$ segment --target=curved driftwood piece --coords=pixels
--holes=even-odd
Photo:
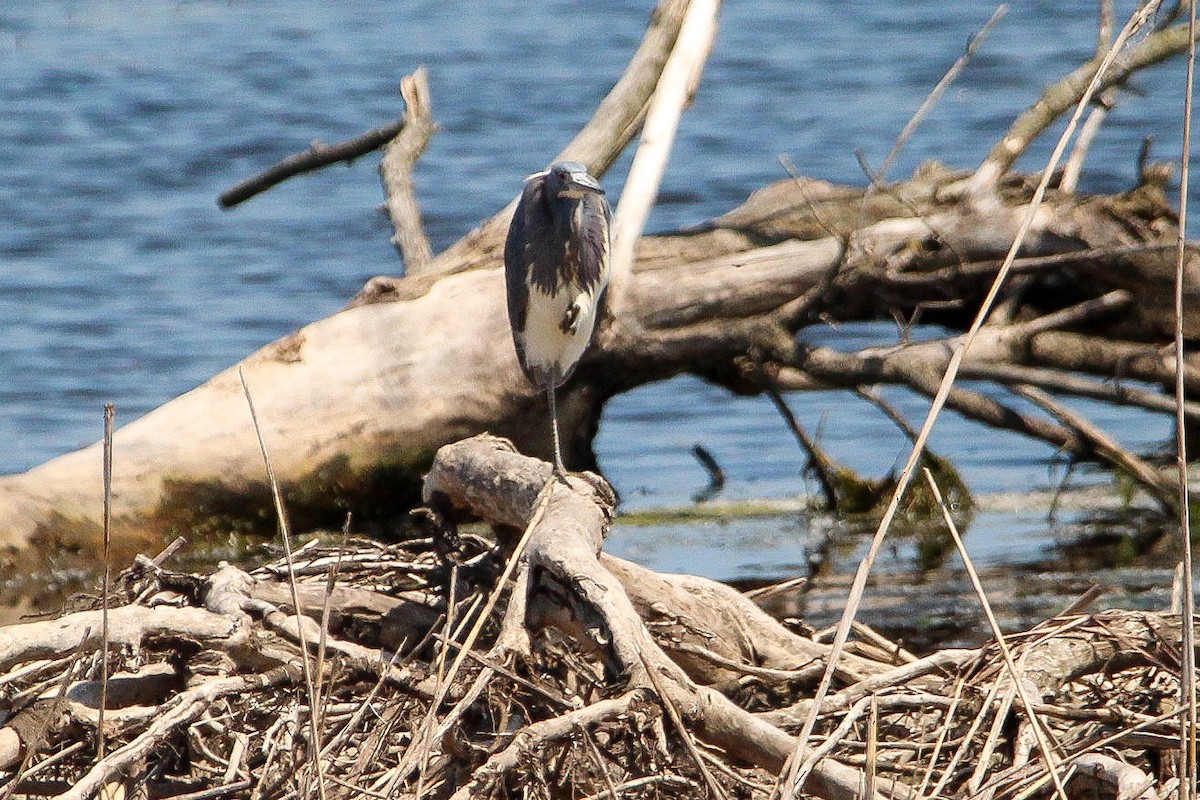
[[[606,400],[640,385],[688,372],[742,394],[764,391],[763,375],[785,390],[835,386],[857,391],[876,383],[897,383],[930,392],[1027,212],[1032,193],[1028,180],[1009,171],[1011,160],[1045,126],[1040,118],[1019,124],[979,171],[963,172],[926,164],[906,181],[860,189],[799,177],[761,188],[739,207],[696,229],[640,238],[621,316],[601,328],[597,345],[559,395],[559,415],[568,467],[595,467],[591,446]],[[115,557],[127,557],[178,533],[274,530],[272,502],[239,376],[251,387],[294,529],[339,528],[350,510],[360,531],[390,530],[418,499],[421,478],[440,446],[486,430],[507,437],[524,453],[544,457],[551,452],[546,407],[517,366],[507,327],[499,254],[509,211],[503,210],[429,262],[422,275],[373,278],[346,309],[274,342],[198,387],[117,431],[114,442],[113,507]],[[1008,387],[1014,367],[1046,386],[1063,373],[1055,392],[1102,396],[1087,376],[1111,383],[1113,401],[1166,412],[1170,405],[1140,399],[1155,386],[1170,387],[1175,366],[1165,346],[1172,338],[1175,221],[1161,170],[1145,169],[1146,181],[1123,194],[1099,197],[1052,189],[1039,209],[999,314],[968,355],[964,367]],[[31,552],[88,553],[101,536],[101,456],[99,443],[0,481],[0,545],[15,564]],[[601,175],[634,136],[677,41],[688,2],[663,0],[626,72],[564,153]],[[985,424],[1039,438],[1078,457],[1119,465],[1135,462],[1057,419],[1021,412],[995,396],[959,388],[950,395],[950,406]],[[938,341],[848,353],[804,344],[804,329],[827,321],[915,319],[944,326],[951,333]],[[1114,83],[1187,46],[1176,25],[1150,34],[1119,61]],[[1200,281],[1200,253],[1189,248],[1185,276],[1190,299]],[[1200,394],[1200,357],[1192,353],[1183,367],[1188,392]],[[1185,335],[1200,337],[1200,303],[1188,302]],[[1149,383],[1140,393],[1116,391],[1125,378]],[[1038,114],[1062,114],[1069,102],[1037,106]],[[1064,78],[1062,97],[1074,96],[1080,78]],[[972,192],[988,172],[986,205]]]
[[[109,612],[109,645],[139,648],[148,640],[185,637],[212,647],[233,648],[243,643],[245,632],[239,628],[239,620],[202,609],[162,607],[148,610],[129,607]],[[99,648],[101,641],[101,615],[99,611],[87,611],[48,621],[32,622],[0,629],[0,670],[6,670],[19,663],[33,660],[58,658],[79,651],[90,652]]]
[[[554,480],[546,463],[517,454],[509,442],[486,435],[442,448],[426,480],[426,495],[507,525],[524,526],[533,516],[539,495],[547,481],[555,481],[546,509],[532,534],[524,554],[531,569],[571,594],[568,633],[576,635],[578,622],[585,621],[585,631],[613,674],[626,676],[626,690],[641,689],[676,708],[686,708],[697,738],[776,774],[796,746],[792,737],[740,708],[719,692],[698,684],[658,646],[621,581],[597,559],[612,511],[612,492],[594,476],[587,481],[571,478],[569,487]],[[815,770],[808,789],[817,797],[845,800],[861,796],[862,774],[834,761],[825,761]],[[676,609],[679,618],[713,616],[702,611],[708,603],[701,597]],[[713,638],[737,636],[737,613],[732,613],[728,624],[711,631]],[[554,625],[560,616],[556,613],[548,619]]]

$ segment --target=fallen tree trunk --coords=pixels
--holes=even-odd
[[[242,386],[242,375],[253,397],[295,527],[337,527],[351,510],[360,531],[389,525],[417,499],[420,477],[441,445],[486,430],[511,438],[522,452],[543,456],[551,452],[544,400],[522,377],[508,338],[499,253],[507,218],[503,211],[410,277],[372,279],[348,308],[269,345],[211,380],[116,432],[113,502],[116,552],[126,555],[176,532],[274,530],[271,501]],[[609,322],[559,401],[566,461],[574,468],[594,467],[591,445],[605,401],[618,393],[686,371],[739,392],[762,392],[761,375],[774,375],[786,389],[898,382],[928,393],[935,385],[955,339],[879,352],[843,353],[804,345],[795,333],[823,321],[916,317],[960,330],[989,285],[1031,201],[1028,181],[989,162],[990,179],[930,165],[902,183],[862,190],[800,177],[765,187],[738,208],[698,229],[642,238],[625,297],[626,313]],[[1122,195],[1092,197],[1052,191],[1038,210],[1004,306],[1005,314],[967,359],[966,369],[1033,367],[1050,383],[1056,371],[1169,385],[1175,365],[1163,349],[1172,332],[1170,305],[1175,219],[1158,176]],[[101,532],[101,460],[99,444],[0,480],[0,542],[16,560],[29,549],[70,553],[93,548]],[[679,30],[686,3],[667,0],[656,13],[642,47],[590,126],[564,152],[602,173],[631,138]],[[1112,462],[1107,451],[1064,423],[1015,413],[1002,402],[958,390],[950,405],[985,423],[1019,430],[1080,457]],[[1183,48],[1177,28],[1152,33],[1121,69],[1136,70]],[[1186,274],[1189,296],[1200,282],[1200,252],[1189,250]],[[1200,336],[1200,304],[1188,302],[1184,324],[1189,337]],[[1184,366],[1189,391],[1200,389],[1200,363],[1192,355]],[[1139,404],[1136,394],[1123,394],[1121,402]]]

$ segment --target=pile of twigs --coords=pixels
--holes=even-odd
[[[76,798],[121,792],[144,797],[573,797],[770,797],[781,774],[712,746],[692,730],[695,713],[612,673],[593,636],[570,637],[562,626],[531,629],[528,653],[496,661],[492,647],[501,628],[497,612],[477,628],[513,542],[441,530],[394,545],[355,540],[309,545],[250,574],[224,564],[208,577],[170,572],[144,557],[114,583],[106,616],[97,607],[0,630],[0,686],[8,713],[0,737],[4,792]],[[1052,620],[1009,638],[1010,657],[1022,676],[1019,692],[996,646],[915,656],[869,632],[851,648],[853,670],[872,674],[843,686],[825,699],[808,758],[832,759],[860,772],[866,797],[1048,797],[1059,789],[1073,799],[1107,786],[1102,797],[1166,797],[1176,774],[1179,616],[1111,611]],[[800,654],[791,673],[747,663],[720,665],[739,676],[716,687],[754,716],[787,732],[800,729],[818,672]],[[459,648],[478,630],[467,658]],[[1044,751],[1052,754],[1054,779],[1045,767]],[[291,614],[294,596],[305,614]]]

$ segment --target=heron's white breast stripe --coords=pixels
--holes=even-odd
[[[569,285],[551,295],[531,285],[523,335],[525,360],[529,368],[565,376],[582,356],[591,338],[596,320],[596,309],[592,298],[574,285]],[[579,305],[578,324],[573,333],[563,331],[562,322],[572,302]]]

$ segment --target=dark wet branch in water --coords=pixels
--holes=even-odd
[[[307,150],[289,156],[261,173],[237,184],[220,195],[218,201],[220,208],[227,210],[295,176],[320,169],[339,162],[348,162],[380,148],[396,137],[406,127],[406,117],[384,125],[346,141],[332,145],[326,145],[318,141],[313,142]]]
[[[693,495],[693,501],[702,502],[719,494],[726,484],[726,477],[723,470],[712,453],[700,443],[693,445],[692,452],[697,461],[704,467],[709,476],[709,482],[706,487]]]

